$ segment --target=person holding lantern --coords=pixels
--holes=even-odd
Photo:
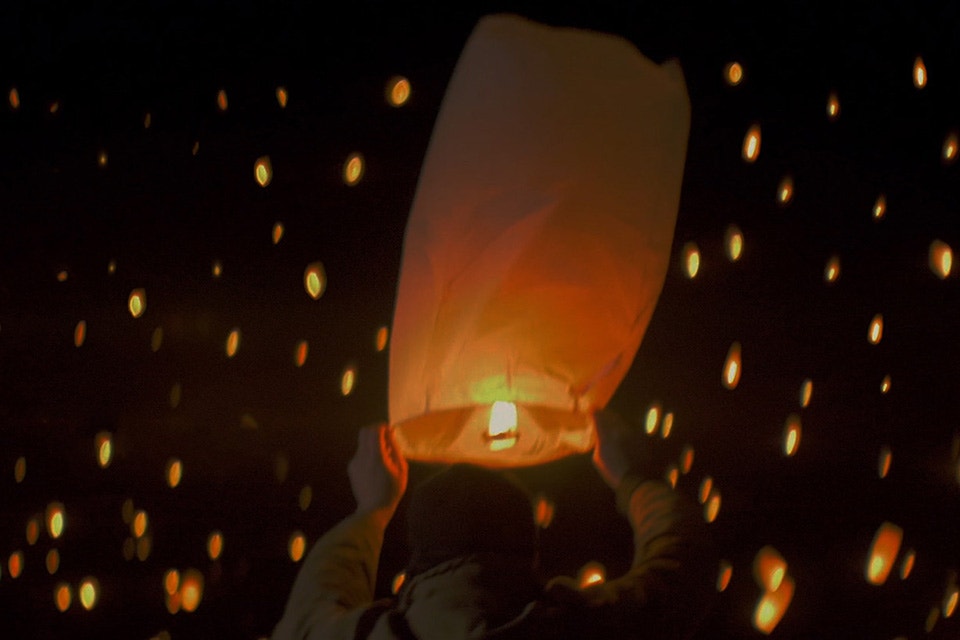
[[[408,511],[408,534],[412,553],[405,582],[396,597],[374,602],[374,588],[383,534],[407,488],[408,464],[395,446],[387,425],[363,428],[359,435],[358,450],[347,468],[358,510],[323,536],[312,548],[295,582],[284,615],[274,631],[273,640],[417,640],[483,638],[690,638],[704,617],[716,592],[713,584],[717,563],[704,523],[693,503],[660,479],[650,479],[629,463],[622,424],[605,414],[598,414],[594,465],[617,496],[617,504],[633,527],[635,554],[630,571],[620,578],[581,589],[575,580],[560,576],[542,585],[536,574],[537,546],[532,506],[524,492],[498,473],[472,465],[454,464],[428,479],[414,491]]]

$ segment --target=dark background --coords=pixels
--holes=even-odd
[[[927,250],[934,238],[960,249],[960,167],[942,160],[943,139],[960,125],[960,10],[956,4],[738,3],[466,3],[457,8],[356,2],[323,9],[313,2],[154,2],[136,3],[9,2],[0,9],[0,553],[0,638],[151,638],[165,629],[172,638],[258,638],[270,635],[298,568],[287,555],[287,540],[298,529],[312,542],[354,508],[345,472],[359,426],[386,417],[387,355],[373,349],[376,330],[391,321],[404,226],[434,119],[459,50],[479,16],[506,9],[549,23],[618,32],[655,60],[680,58],[692,103],[692,126],[673,257],[659,306],[632,369],[611,404],[639,431],[645,411],[654,401],[676,415],[672,435],[643,439],[657,469],[676,461],[685,444],[696,448],[695,463],[679,487],[694,496],[702,476],[714,477],[723,502],[712,532],[734,575],[701,637],[758,638],[749,621],[760,591],[749,573],[756,550],[770,543],[784,555],[797,586],[793,603],[773,635],[785,638],[957,638],[958,614],[923,630],[960,566],[960,294],[956,273],[941,281],[927,266]],[[629,562],[629,532],[587,458],[576,457],[516,474],[558,506],[553,525],[542,533],[544,572],[573,574],[588,560],[600,560],[615,575]],[[863,576],[871,539],[884,520],[898,524],[918,560],[912,576],[871,587]],[[204,599],[195,613],[167,613],[161,580],[166,569],[194,567],[205,574]],[[148,512],[152,549],[145,560],[123,558],[126,499]],[[101,598],[93,610],[54,608],[54,587],[96,576]],[[66,505],[65,534],[28,544],[24,528],[54,500]],[[381,590],[406,561],[402,527],[393,525],[382,558]],[[743,345],[743,377],[733,392],[719,385],[722,362],[734,339]],[[302,270],[319,259],[325,265],[329,287],[317,302],[303,292]],[[385,104],[384,85],[396,73],[410,78],[413,97],[400,109]],[[753,165],[739,158],[743,135],[754,121],[762,125],[762,153]],[[800,413],[804,433],[796,456],[782,455],[783,422]],[[363,153],[367,171],[358,186],[344,186],[340,167],[354,150]],[[745,251],[736,264],[723,257],[723,236],[732,222],[744,231]],[[94,437],[103,430],[113,433],[114,459],[105,470],[96,464]],[[695,280],[682,275],[682,246],[697,242],[703,264]],[[274,180],[265,190],[253,181],[253,161],[269,154]],[[164,467],[171,456],[184,461],[183,483],[173,490],[165,484]],[[134,320],[125,305],[136,286],[148,293],[145,315]],[[925,59],[930,84],[918,91],[910,79],[915,56]],[[223,531],[224,555],[209,561],[204,543],[212,530]],[[737,88],[723,82],[722,67],[737,59],[746,76]],[[796,194],[786,207],[775,201],[778,182],[790,173]],[[340,394],[340,373],[352,363],[359,379],[350,397]],[[825,284],[823,266],[833,253],[843,261],[839,282]],[[868,323],[879,312],[886,322],[879,346],[866,341]],[[227,359],[223,343],[234,326],[243,334],[237,356]],[[876,460],[883,445],[894,453],[889,476],[879,479]],[[25,555],[24,574],[12,580],[6,561],[18,549]],[[801,411],[797,394],[805,377],[814,381],[811,404]],[[42,565],[50,547],[60,550],[61,566],[52,577]],[[887,196],[887,213],[879,223],[870,216],[878,194]],[[829,91],[841,100],[838,121],[825,117]],[[304,367],[292,362],[299,339],[311,345]],[[74,327],[86,320],[86,343],[74,347]],[[305,484],[314,495],[306,512],[297,503]],[[23,456],[27,475],[17,484],[12,470]],[[285,110],[274,98],[280,84],[290,92]],[[279,245],[270,240],[277,220],[286,227]],[[152,351],[151,334],[162,326],[163,345]],[[21,98],[16,111],[5,100],[13,86]],[[174,409],[168,398],[176,383],[183,398]],[[226,112],[216,108],[220,88],[229,96]],[[882,396],[879,381],[889,373],[892,389]],[[416,464],[414,481],[430,470]]]

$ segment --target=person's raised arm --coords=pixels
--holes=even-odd
[[[394,444],[390,430],[385,424],[362,428],[358,437],[358,450],[347,467],[351,486],[357,505],[356,511],[324,535],[309,553],[296,579],[283,616],[273,633],[273,640],[352,639],[358,621],[373,599],[377,568],[385,529],[406,489],[408,476],[407,463]]]

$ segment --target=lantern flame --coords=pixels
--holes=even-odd
[[[875,220],[879,220],[883,218],[885,214],[886,208],[886,199],[885,194],[881,193],[877,198],[874,205],[872,212]]]
[[[343,178],[345,183],[349,186],[354,186],[359,182],[364,172],[364,163],[361,154],[357,153],[352,153],[346,160],[343,167]]]
[[[956,132],[951,132],[946,137],[943,145],[942,154],[944,162],[949,163],[953,162],[956,159],[958,151],[958,136]]]
[[[885,583],[901,545],[903,534],[902,528],[889,522],[885,522],[878,528],[872,543],[865,571],[866,580],[871,584],[880,586]]]
[[[777,189],[777,196],[778,202],[782,205],[788,204],[792,198],[794,190],[794,184],[793,179],[790,175],[786,175],[781,180]]]
[[[745,161],[750,163],[755,162],[758,157],[760,151],[761,135],[760,124],[754,124],[748,130],[743,140],[742,153],[742,157]]]
[[[128,307],[129,311],[134,318],[138,318],[144,313],[146,306],[146,297],[145,290],[141,288],[138,288],[131,291],[128,300]]]
[[[925,87],[927,82],[927,71],[924,63],[921,57],[917,56],[914,62],[913,73],[913,84],[917,89],[921,89]]]
[[[716,584],[716,589],[719,593],[725,591],[728,586],[732,576],[732,566],[727,560],[721,560]]]
[[[727,64],[724,68],[724,77],[727,83],[731,86],[736,86],[740,84],[743,78],[743,69],[741,63],[733,61]]]
[[[778,589],[772,592],[766,591],[758,602],[755,609],[753,619],[753,626],[762,633],[769,635],[777,626],[789,607],[793,597],[795,588],[794,581],[789,576],[785,576]]]
[[[754,559],[753,566],[754,577],[758,585],[770,593],[778,590],[787,574],[788,565],[778,550],[768,544],[760,549]]]
[[[876,314],[870,324],[868,334],[868,341],[872,344],[876,345],[881,341],[883,329],[883,318],[882,314]]]
[[[692,242],[688,242],[684,248],[684,262],[685,274],[689,279],[693,279],[698,273],[700,266],[700,253],[696,244]]]
[[[827,105],[827,113],[829,121],[835,121],[839,116],[840,110],[840,106],[838,98],[835,92],[831,92],[829,95]]]
[[[800,418],[795,414],[791,414],[787,419],[785,427],[784,438],[784,449],[785,455],[789,457],[795,454],[799,445],[802,429]]]
[[[730,345],[723,369],[721,381],[724,387],[731,390],[735,389],[738,385],[740,379],[742,363],[741,354],[741,347],[740,343],[735,341]]]
[[[743,235],[739,228],[734,225],[731,225],[727,228],[725,245],[726,249],[726,255],[731,262],[736,262],[741,256],[743,248]]]
[[[517,431],[518,421],[518,415],[516,406],[513,402],[501,401],[495,401],[492,406],[488,425],[487,436],[491,450],[496,451],[507,449],[515,445],[518,437]]]
[[[386,89],[386,96],[388,104],[395,107],[400,107],[408,101],[411,93],[411,86],[409,80],[401,76],[395,76],[388,81]]]
[[[255,162],[254,169],[254,176],[257,183],[262,187],[267,187],[272,180],[273,174],[272,166],[269,155],[259,157]]]
[[[838,256],[835,255],[830,257],[826,264],[824,271],[824,278],[827,283],[831,284],[837,281],[840,275],[840,260]]]
[[[952,268],[952,250],[950,246],[939,240],[934,240],[929,247],[929,265],[934,274],[941,279],[945,279],[950,275]]]

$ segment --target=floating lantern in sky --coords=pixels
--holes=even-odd
[[[170,458],[166,465],[165,474],[167,483],[170,488],[176,488],[181,483],[183,467],[182,462],[177,458]]]
[[[605,568],[600,563],[594,562],[590,562],[583,566],[579,572],[578,583],[580,588],[583,589],[593,585],[602,584],[605,580]]]
[[[960,589],[955,583],[948,586],[943,599],[942,610],[942,614],[945,619],[952,617],[956,609],[958,602],[960,599]]]
[[[869,325],[868,334],[868,341],[872,344],[876,345],[881,341],[883,329],[883,318],[882,314],[876,314]]]
[[[840,260],[838,256],[834,255],[829,258],[824,269],[824,279],[829,285],[837,281],[840,275]]]
[[[699,271],[700,265],[700,252],[695,242],[689,242],[684,245],[683,254],[684,273],[689,279],[693,279]]]
[[[340,386],[341,392],[343,396],[349,396],[352,392],[356,382],[357,373],[355,365],[348,365],[341,374]]]
[[[381,326],[377,331],[375,338],[375,347],[377,352],[382,352],[386,348],[389,335],[389,329],[385,326]]]
[[[227,95],[224,89],[219,89],[216,100],[219,110],[223,112],[227,110],[228,106],[228,100]]]
[[[389,413],[399,448],[408,459],[438,462],[466,462],[497,467],[534,465],[590,450],[595,443],[593,413],[605,406],[632,363],[661,290],[668,269],[689,128],[689,103],[679,67],[674,62],[659,66],[642,57],[630,43],[610,35],[541,26],[516,16],[484,17],[468,41],[450,81],[427,152],[406,231],[390,348]],[[516,411],[515,437],[491,438],[489,420],[497,403],[509,403]]]
[[[97,162],[99,167],[104,168],[108,165],[108,155],[105,150],[101,150],[98,154]]]
[[[840,105],[836,92],[831,92],[828,97],[827,104],[827,113],[829,121],[835,121],[838,119],[840,112]]]
[[[411,86],[409,80],[400,76],[395,76],[388,80],[386,88],[386,98],[389,105],[396,107],[402,106],[408,101],[411,93]]]
[[[33,546],[37,541],[39,536],[40,526],[38,517],[29,518],[26,528],[26,540],[29,546]]]
[[[952,250],[950,246],[939,240],[934,240],[931,244],[929,248],[928,262],[931,269],[940,279],[945,279],[950,275],[952,268]]]
[[[131,532],[134,538],[141,538],[146,533],[148,522],[148,517],[145,510],[138,510],[135,514],[130,527]]]
[[[86,577],[81,582],[77,590],[79,599],[84,609],[89,610],[93,609],[97,602],[99,593],[99,585],[96,579],[92,577]]]
[[[753,163],[758,157],[760,151],[761,139],[761,130],[759,124],[753,124],[748,130],[744,137],[742,148],[742,158],[747,162]]]
[[[72,599],[72,593],[69,585],[65,583],[59,583],[55,589],[54,594],[54,600],[58,610],[61,612],[65,612],[70,606]]]
[[[766,591],[756,605],[753,618],[753,626],[762,633],[770,635],[782,619],[790,605],[795,589],[795,584],[791,576],[785,576],[777,591]]]
[[[112,459],[113,448],[112,443],[112,436],[109,432],[101,431],[95,436],[95,453],[98,464],[101,468],[106,468],[110,463]]]
[[[661,438],[665,439],[669,437],[671,433],[674,420],[674,414],[671,412],[667,412],[664,416],[661,427]]]
[[[238,350],[240,342],[240,331],[238,328],[234,328],[229,332],[225,346],[225,352],[228,358],[231,358],[235,356]]]
[[[183,611],[192,612],[197,609],[202,599],[204,587],[204,579],[202,574],[195,569],[187,569],[181,578],[179,591],[181,607]]]
[[[68,278],[69,275],[67,270],[62,270],[57,273],[56,277],[59,283],[60,282],[65,282]]]
[[[254,167],[254,176],[257,183],[262,187],[268,186],[272,180],[273,174],[272,166],[269,155],[259,157],[255,162]]]
[[[887,206],[885,194],[881,193],[877,198],[874,204],[872,211],[874,219],[878,221],[884,217],[886,210],[886,206]]]
[[[130,313],[134,318],[138,318],[144,313],[146,306],[146,297],[145,290],[141,288],[138,288],[131,291],[128,298],[128,308]]]
[[[945,163],[951,163],[956,159],[958,152],[958,134],[955,132],[950,132],[945,138],[942,150],[942,158]]]
[[[721,381],[724,387],[731,390],[735,389],[738,385],[741,376],[742,366],[741,346],[739,342],[735,341],[731,345],[725,360],[722,372]]]
[[[18,550],[11,553],[8,559],[8,572],[11,578],[15,579],[19,578],[22,572],[24,563],[24,557],[22,552]]]
[[[733,568],[729,561],[721,560],[719,567],[718,575],[716,583],[716,589],[718,592],[722,592],[726,590],[731,580]]]
[[[807,378],[801,384],[799,396],[799,403],[801,408],[808,408],[812,395],[813,387],[813,383],[811,379]]]
[[[881,382],[880,389],[882,394],[886,394],[890,390],[891,384],[891,375],[885,375]]]
[[[288,544],[288,550],[289,556],[294,563],[298,562],[302,559],[305,549],[306,543],[304,533],[297,531],[292,534]]]
[[[718,516],[721,504],[721,495],[718,489],[714,487],[711,491],[709,496],[704,506],[704,518],[707,523],[713,523]]]
[[[76,324],[74,332],[74,343],[77,348],[81,347],[84,344],[86,336],[86,323],[83,319]]]
[[[881,448],[878,460],[878,476],[882,479],[886,478],[889,472],[892,460],[892,453],[889,447],[883,446]]]
[[[784,454],[789,457],[795,454],[799,446],[802,430],[800,418],[796,414],[792,414],[787,418],[784,430]]]
[[[652,435],[656,432],[661,410],[658,404],[651,405],[646,414],[644,422],[644,428],[647,435]]]
[[[760,549],[753,560],[753,572],[757,585],[769,592],[778,590],[787,574],[787,564],[782,555],[774,547],[767,545]]]
[[[788,204],[792,199],[794,191],[794,184],[792,176],[786,175],[781,180],[777,188],[777,200],[782,205]]]
[[[219,278],[222,274],[222,263],[218,260],[213,262],[211,269],[211,273],[214,278]]]
[[[345,161],[343,167],[343,178],[345,183],[349,186],[353,186],[357,184],[363,176],[364,170],[364,163],[362,155],[358,153],[352,153]]]
[[[117,265],[115,260],[109,260],[107,269],[108,275],[113,275],[116,271]]]
[[[284,226],[281,222],[277,222],[273,225],[272,232],[272,241],[274,245],[277,245],[282,238],[284,234]]]
[[[871,585],[884,585],[899,551],[903,535],[903,531],[900,527],[889,522],[884,522],[878,529],[871,545],[865,569],[865,578]]]
[[[736,262],[740,258],[743,247],[743,235],[739,228],[734,225],[729,225],[725,233],[725,251],[728,259],[732,262]]]
[[[319,261],[308,264],[304,272],[304,287],[309,296],[315,300],[319,299],[325,290],[326,284],[326,275],[323,264]]]
[[[45,560],[46,569],[51,576],[59,570],[60,559],[59,552],[57,549],[50,549],[47,554]]]
[[[309,345],[306,340],[302,340],[297,343],[295,351],[294,362],[297,367],[302,367],[306,361],[309,349]]]
[[[210,534],[207,543],[207,549],[208,555],[211,560],[217,560],[221,555],[223,548],[223,534],[219,531],[215,531]]]
[[[724,78],[728,85],[732,86],[736,86],[740,84],[743,78],[743,70],[742,66],[739,62],[733,61],[724,66]]]
[[[285,108],[287,106],[288,98],[288,93],[286,88],[282,86],[278,86],[275,92],[275,95],[278,103],[281,108]]]
[[[20,98],[19,93],[16,87],[14,87],[9,90],[8,99],[9,103],[12,110],[16,110],[19,109],[20,103]]]
[[[53,539],[59,538],[62,535],[65,524],[64,504],[57,502],[52,502],[47,506],[45,519],[48,535]]]
[[[927,80],[927,73],[925,65],[921,57],[918,55],[915,59],[913,69],[913,83],[916,88],[921,89],[926,86]]]

